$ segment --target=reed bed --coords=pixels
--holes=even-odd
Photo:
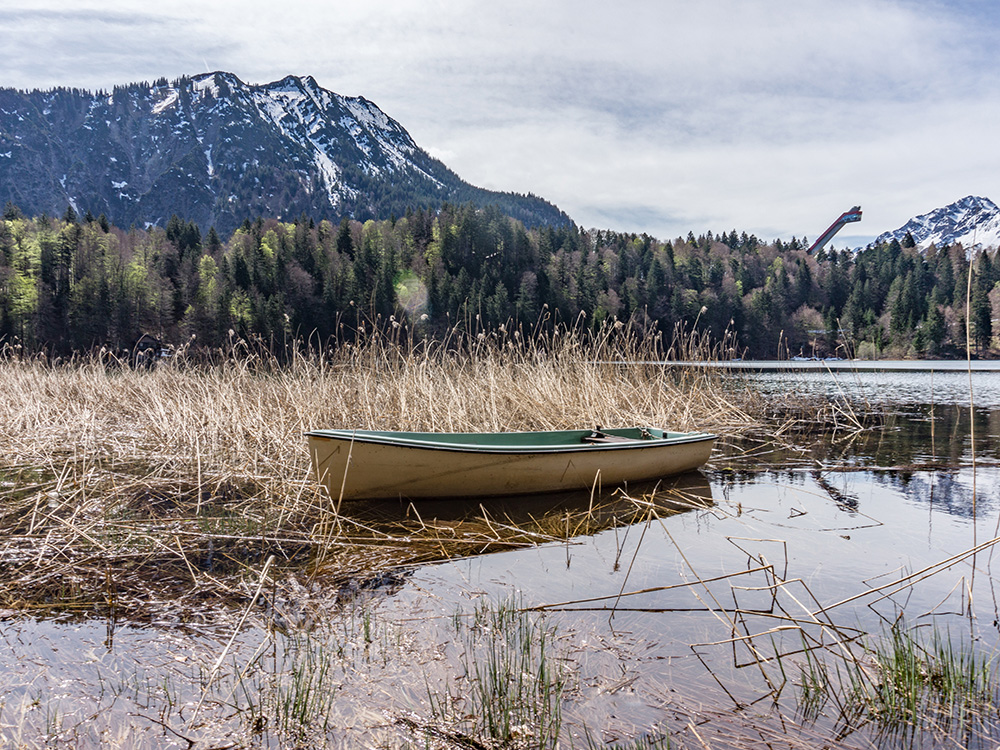
[[[580,518],[561,517],[524,529],[480,513],[446,522],[422,518],[418,510],[380,525],[361,520],[347,508],[339,514],[311,476],[303,432],[318,427],[439,431],[532,430],[643,424],[663,425],[676,430],[709,430],[730,436],[795,419],[814,424],[828,406],[781,408],[709,367],[669,363],[725,356],[698,336],[679,331],[670,347],[612,325],[596,334],[573,326],[530,337],[518,330],[452,334],[441,340],[402,340],[397,329],[371,333],[326,349],[298,341],[279,350],[234,338],[226,351],[196,354],[185,349],[149,368],[134,369],[101,353],[60,363],[24,357],[9,347],[0,353],[0,516],[5,535],[0,545],[0,607],[11,609],[109,609],[154,618],[170,607],[203,612],[206,596],[240,603],[248,597],[264,558],[276,555],[276,571],[291,566],[338,581],[369,578],[390,566],[546,541],[580,531]]]

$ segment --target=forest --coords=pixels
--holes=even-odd
[[[808,253],[805,239],[763,241],[735,230],[663,241],[641,234],[583,230],[574,226],[528,228],[495,208],[448,204],[437,210],[415,209],[379,222],[248,219],[227,238],[174,215],[164,227],[115,227],[102,215],[25,216],[9,203],[0,222],[0,347],[57,357],[96,350],[127,351],[142,339],[203,350],[228,346],[235,337],[269,342],[276,350],[293,340],[344,343],[362,331],[402,329],[411,337],[440,337],[453,329],[538,332],[561,324],[596,328],[618,323],[669,337],[679,327],[735,342],[742,356],[765,358],[801,356],[888,357],[989,356],[995,345],[993,321],[1000,313],[1000,261],[993,250],[971,252],[959,245],[918,250],[911,237],[861,250]]]

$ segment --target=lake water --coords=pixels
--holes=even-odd
[[[686,512],[651,511],[645,521],[558,543],[401,570],[393,583],[330,605],[325,623],[305,636],[273,633],[258,625],[243,628],[219,676],[206,687],[206,675],[230,632],[7,617],[0,625],[0,738],[16,743],[19,737],[54,738],[81,746],[187,747],[187,736],[222,743],[248,710],[239,688],[270,689],[296,653],[319,661],[336,652],[329,668],[336,677],[331,703],[311,708],[329,718],[323,735],[332,746],[400,741],[399,716],[428,718],[428,695],[443,685],[466,686],[456,648],[455,613],[514,598],[521,607],[538,609],[557,632],[556,650],[571,677],[564,710],[565,735],[607,742],[668,733],[690,746],[762,746],[761,742],[815,742],[836,730],[832,716],[806,722],[799,711],[803,646],[828,659],[866,633],[880,638],[896,622],[918,634],[938,633],[993,655],[1000,644],[1000,593],[995,589],[1000,557],[992,544],[1000,534],[1000,371],[990,364],[936,363],[922,368],[900,363],[886,368],[820,363],[769,366],[742,362],[731,374],[769,392],[817,394],[868,406],[881,419],[876,429],[831,431],[820,438],[725,442],[704,471],[660,492],[697,501]],[[964,736],[964,745],[994,747],[1000,735],[994,716],[981,735]],[[840,737],[838,747],[869,747],[876,739],[863,730]],[[211,728],[194,716],[204,693],[211,697],[203,711],[217,720]],[[263,746],[281,746],[277,735],[263,731],[257,736]]]
[[[876,403],[969,406],[991,409],[1000,408],[1000,361],[909,361],[807,360],[803,361],[745,361],[720,364],[733,373],[751,377],[756,385],[769,392],[784,392],[790,389],[806,395],[820,394],[835,398],[847,398]]]

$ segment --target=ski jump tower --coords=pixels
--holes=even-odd
[[[860,221],[862,217],[862,212],[860,206],[854,206],[848,211],[841,214],[839,218],[833,222],[830,226],[811,246],[808,251],[810,254],[817,251],[830,242],[840,229],[846,224]]]

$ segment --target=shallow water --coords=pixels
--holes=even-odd
[[[1000,408],[1000,361],[927,360],[874,361],[841,360],[837,361],[749,361],[721,364],[736,376],[750,377],[756,387],[771,393],[785,393],[790,391],[807,395],[821,395],[833,398],[846,398],[874,404],[960,405],[991,409]]]
[[[335,653],[331,743],[352,736],[381,737],[374,712],[426,715],[426,683],[454,684],[461,679],[455,663],[452,616],[485,601],[500,602],[514,595],[521,606],[546,609],[545,622],[557,629],[577,686],[565,707],[566,732],[580,737],[582,726],[609,738],[664,731],[679,732],[708,706],[725,711],[770,699],[783,669],[793,676],[778,695],[785,712],[793,716],[802,637],[825,643],[862,632],[881,633],[902,615],[908,624],[973,637],[988,654],[998,646],[994,548],[973,557],[951,558],[997,535],[1000,469],[946,471],[874,472],[764,471],[750,477],[715,469],[706,473],[712,506],[560,543],[418,567],[406,572],[391,589],[370,591],[348,605],[326,603],[328,621],[305,635],[271,633],[259,626],[245,627],[228,655],[220,678],[207,688],[210,670],[235,625],[207,630],[48,620],[8,619],[0,637],[0,717],[5,727],[79,746],[185,746],[185,741],[164,728],[217,741],[247,728],[226,705],[228,701],[249,712],[247,701],[229,697],[239,683],[235,676],[254,664],[243,681],[259,692],[284,670],[300,636],[326,658]],[[362,635],[363,619],[370,616],[380,633],[369,646]],[[210,697],[200,719],[193,714],[203,692]],[[280,747],[279,735],[258,737],[264,746]],[[780,665],[762,658],[787,653]]]
[[[709,472],[714,507],[602,533],[573,545],[554,545],[421,568],[409,584],[458,601],[467,596],[499,597],[517,590],[528,606],[544,606],[562,629],[589,632],[591,638],[612,641],[626,633],[629,656],[617,661],[621,668],[639,672],[656,690],[699,700],[711,695],[722,704],[750,704],[771,692],[766,676],[780,682],[776,665],[762,662],[754,647],[768,653],[797,651],[804,635],[829,642],[835,625],[844,631],[880,633],[902,616],[913,626],[935,625],[941,632],[970,633],[988,654],[998,647],[996,571],[1000,566],[992,548],[948,564],[955,555],[997,536],[997,509],[1000,504],[1000,471],[992,469],[948,471],[827,473],[765,471],[750,480],[730,481],[718,472]],[[629,714],[637,728],[656,723],[658,712],[634,707]],[[590,659],[598,673],[613,673],[616,659]],[[733,630],[749,635],[766,634],[732,644]],[[973,479],[979,520],[972,521]],[[792,625],[786,633],[768,633],[776,627]],[[585,700],[578,715],[592,715]],[[621,719],[621,706],[605,707]],[[783,665],[790,670],[796,663],[794,656]]]
[[[457,658],[454,613],[514,596],[522,607],[537,608],[559,633],[559,655],[574,675],[565,703],[565,732],[583,744],[583,728],[605,741],[668,732],[696,745],[688,726],[698,726],[702,740],[731,743],[770,732],[804,738],[830,736],[832,719],[809,725],[796,712],[802,643],[825,644],[819,653],[832,653],[838,641],[868,633],[881,636],[894,621],[976,644],[981,653],[993,654],[1000,646],[996,540],[1000,528],[1000,372],[973,373],[974,408],[968,406],[968,373],[935,373],[846,373],[854,393],[886,404],[886,423],[881,429],[834,433],[800,446],[727,445],[689,485],[705,506],[557,543],[417,567],[396,575],[392,585],[314,603],[321,625],[269,632],[267,610],[242,629],[215,678],[207,679],[236,622],[210,629],[16,618],[11,612],[0,623],[0,739],[37,747],[58,740],[70,746],[185,747],[191,736],[220,743],[249,734],[262,746],[281,747],[290,729],[247,728],[248,695],[270,695],[302,654],[328,671],[330,703],[310,707],[330,722],[319,735],[332,745],[406,741],[396,718],[428,716],[428,693],[438,685],[465,685]],[[783,372],[754,375],[765,388],[843,393],[842,373]],[[424,520],[456,513],[455,507],[423,505]],[[527,513],[524,504],[493,508],[495,519]],[[841,738],[842,746],[866,746],[872,738],[863,734]],[[994,725],[978,743],[992,747],[1000,733]],[[559,505],[530,513],[561,512]]]

